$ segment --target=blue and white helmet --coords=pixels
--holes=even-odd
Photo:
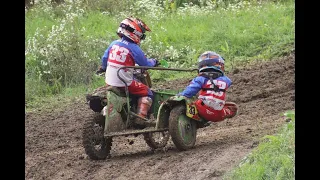
[[[215,52],[211,51],[206,51],[199,56],[198,61],[198,66],[199,72],[201,72],[207,69],[213,69],[218,71],[224,74],[224,58]]]

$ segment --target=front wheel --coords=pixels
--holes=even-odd
[[[197,129],[195,120],[193,120],[190,118],[186,116],[186,109],[185,105],[178,105],[173,108],[170,113],[169,120],[169,132],[171,136],[173,142],[177,148],[178,150],[183,151],[191,148],[194,147],[196,140]]]
[[[95,160],[102,160],[106,159],[110,152],[112,144],[112,138],[105,138],[104,135],[104,125],[105,120],[104,116],[99,113],[96,113],[93,119],[87,119],[85,123],[84,124],[82,136],[83,140],[83,145],[86,153],[89,157],[90,159]]]

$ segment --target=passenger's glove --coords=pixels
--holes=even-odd
[[[106,70],[101,67],[103,66],[100,66],[98,70],[96,72],[97,75],[102,73],[106,71]]]

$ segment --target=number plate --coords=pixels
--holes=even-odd
[[[186,115],[191,118],[194,118],[198,113],[195,105],[193,104],[187,104],[187,106]]]

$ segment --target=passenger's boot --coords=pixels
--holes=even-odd
[[[140,97],[138,100],[137,110],[137,114],[141,117],[146,118],[148,112],[151,107],[152,103],[152,99],[150,97],[144,96],[146,97]],[[135,120],[134,122],[139,125],[141,125],[147,127],[151,127],[156,125],[155,121],[146,121],[140,118],[135,118]]]

